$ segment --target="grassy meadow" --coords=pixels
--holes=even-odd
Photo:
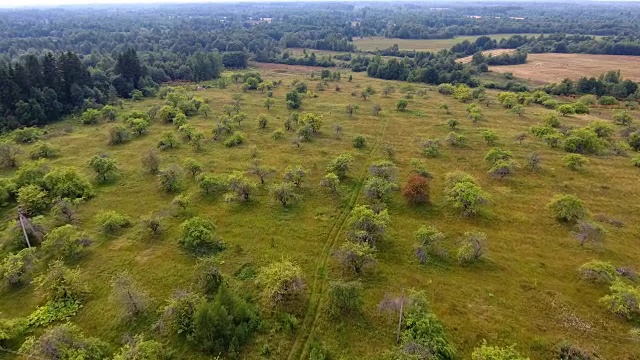
[[[442,49],[449,49],[454,45],[462,42],[466,40],[471,41],[475,41],[479,36],[459,36],[449,39],[407,39],[376,37],[366,37],[354,39],[354,42],[358,50],[369,51],[388,48],[397,43],[400,50],[405,50],[428,51],[436,52]],[[506,33],[504,34],[497,34],[485,35],[493,39],[500,40],[503,38],[507,38],[517,34]],[[519,34],[529,36],[539,36],[539,34]]]
[[[74,166],[89,178],[94,176],[87,163],[93,155],[105,153],[116,159],[119,169],[116,181],[96,187],[96,196],[78,206],[79,228],[95,241],[75,264],[91,287],[88,300],[72,320],[88,334],[109,342],[116,349],[125,333],[144,333],[155,336],[150,329],[159,316],[155,310],[133,324],[120,321],[117,308],[108,301],[111,277],[126,269],[150,294],[156,309],[176,290],[192,288],[196,258],[178,247],[179,225],[187,218],[197,215],[214,221],[217,233],[229,246],[215,257],[223,274],[235,292],[258,295],[255,282],[234,276],[247,266],[256,270],[274,261],[288,258],[301,266],[307,287],[305,301],[292,311],[300,321],[298,329],[274,331],[278,316],[263,308],[266,327],[244,348],[241,358],[261,360],[265,343],[270,347],[272,359],[308,359],[311,343],[322,343],[334,359],[375,359],[395,345],[397,317],[378,312],[378,305],[386,294],[399,295],[402,289],[423,290],[462,358],[469,358],[471,351],[485,339],[490,344],[505,346],[516,344],[517,350],[533,359],[550,359],[563,341],[591,349],[607,359],[628,359],[640,357],[640,344],[627,338],[631,324],[607,312],[597,300],[608,293],[607,285],[593,285],[580,280],[576,268],[591,259],[601,259],[623,267],[639,263],[640,169],[632,165],[629,157],[589,156],[590,162],[582,173],[563,167],[563,150],[550,148],[530,134],[521,144],[516,138],[552,110],[530,104],[521,118],[498,105],[495,92],[487,92],[494,104],[480,107],[484,117],[476,125],[466,118],[466,105],[438,93],[434,87],[412,85],[414,94],[405,112],[396,111],[396,102],[405,95],[400,90],[384,98],[382,88],[392,83],[398,89],[406,84],[368,78],[362,73],[354,73],[351,83],[343,73],[339,93],[331,82],[325,91],[315,91],[318,75],[277,73],[267,70],[261,72],[264,80],[282,80],[282,85],[274,90],[275,105],[269,111],[262,106],[266,94],[259,91],[242,92],[236,83],[225,88],[193,91],[210,102],[212,114],[190,117],[189,122],[208,135],[202,150],[197,152],[184,142],[177,148],[161,151],[162,168],[194,158],[204,165],[204,172],[224,175],[236,170],[247,171],[254,155],[277,172],[267,182],[279,182],[287,165],[302,165],[309,171],[300,202],[285,209],[270,196],[266,186],[258,186],[257,195],[248,204],[228,204],[220,197],[202,196],[195,180],[188,176],[181,193],[194,193],[194,202],[183,211],[170,204],[175,195],[162,192],[156,178],[141,169],[141,154],[155,148],[163,131],[173,131],[181,138],[174,126],[154,121],[147,134],[122,145],[108,145],[110,123],[84,126],[70,119],[47,127],[49,143],[61,148],[61,156],[47,161],[48,167]],[[377,267],[361,277],[364,287],[364,314],[356,319],[330,320],[324,313],[328,281],[348,278],[331,254],[344,240],[344,220],[354,205],[366,203],[361,188],[371,162],[388,158],[384,150],[389,144],[396,149],[393,159],[398,168],[398,182],[401,186],[411,171],[410,159],[421,159],[432,174],[430,206],[410,207],[397,191],[388,205],[391,221],[384,240],[377,244]],[[608,233],[602,247],[579,246],[570,226],[556,222],[545,206],[559,192],[579,195],[593,214],[604,214],[627,225],[619,228],[604,224]],[[422,225],[434,226],[446,235],[446,247],[453,253],[465,231],[481,231],[487,234],[486,260],[469,266],[459,266],[454,259],[433,261],[421,266],[415,256],[413,233]],[[294,132],[287,132],[284,139],[274,140],[271,135],[289,116],[284,99],[294,78],[306,82],[319,97],[304,97],[299,113],[320,113],[325,121],[318,136],[297,146],[292,143]],[[443,188],[445,175],[458,169],[470,173],[491,196],[490,204],[476,217],[464,217],[444,204]],[[238,128],[247,135],[247,143],[231,149],[211,139],[211,129],[234,94],[242,94],[241,110],[249,116]],[[499,136],[496,146],[511,150],[520,167],[514,175],[502,180],[490,177],[484,157],[489,148],[480,132],[492,128]],[[30,284],[18,290],[0,292],[0,313],[7,318],[29,315],[41,301]],[[338,195],[333,195],[319,185],[329,161],[342,153],[352,154],[356,160]],[[397,42],[401,49],[434,50],[462,40],[458,38],[444,41],[436,40],[361,39],[356,42],[359,49],[385,48]],[[135,226],[108,236],[101,232],[94,215],[103,210],[114,210],[132,217]],[[562,125],[579,127],[598,119],[610,122],[614,109],[596,108],[590,114],[561,117]],[[139,219],[150,213],[162,214],[166,231],[159,240],[151,240],[145,233]],[[209,359],[176,338],[155,337],[176,350],[179,359]],[[466,147],[450,147],[445,140],[451,131],[446,120],[453,118],[461,121],[457,131],[470,139]],[[421,155],[421,142],[436,138],[442,140],[442,156],[431,159]],[[150,98],[138,102],[126,101],[118,116],[165,102],[160,98]],[[526,168],[526,157],[534,151],[542,156],[542,169],[535,173]],[[366,100],[351,94],[371,85],[378,92]],[[1,210],[3,224],[15,218],[16,207]],[[355,135],[366,137],[366,148],[359,150],[351,145]],[[21,162],[27,162],[31,145],[22,145]],[[267,115],[267,129],[258,128],[258,114]],[[349,103],[360,107],[351,118],[344,109]],[[335,136],[334,125],[343,126],[342,137]],[[383,109],[376,117],[371,110],[376,103]],[[450,115],[440,107],[447,103]],[[638,122],[640,113],[634,111],[632,115]]]

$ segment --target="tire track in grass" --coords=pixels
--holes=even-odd
[[[302,325],[287,357],[288,360],[301,359],[309,352],[310,343],[317,323],[321,315],[320,309],[328,284],[326,280],[326,271],[329,260],[344,225],[351,211],[356,204],[367,176],[368,167],[374,155],[378,150],[383,140],[387,128],[388,120],[384,118],[379,137],[369,153],[359,174],[354,191],[352,192],[348,203],[334,223],[326,240],[319,260],[315,268],[313,281],[309,298],[309,302]]]

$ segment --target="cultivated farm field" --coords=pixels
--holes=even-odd
[[[638,58],[634,56],[612,55],[572,54],[546,53],[542,54],[529,54],[527,60],[526,64],[517,65],[495,66],[490,67],[490,70],[501,73],[509,72],[519,78],[526,79],[534,83],[542,84],[553,83],[560,83],[564,78],[577,79],[584,76],[593,76],[597,77],[605,72],[613,70],[620,70],[623,78],[638,81],[640,80],[640,68]]]
[[[640,357],[640,344],[629,339],[630,323],[606,311],[598,300],[609,292],[607,284],[582,282],[576,269],[591,259],[607,260],[618,266],[633,266],[640,258],[638,219],[640,215],[640,168],[632,166],[629,156],[590,156],[586,169],[576,172],[564,166],[565,151],[547,146],[528,131],[553,111],[538,105],[527,105],[519,116],[498,104],[496,92],[487,91],[488,103],[479,105],[482,116],[476,123],[467,118],[467,104],[438,93],[435,87],[372,79],[361,73],[343,73],[340,81],[330,81],[321,87],[317,69],[313,78],[309,67],[294,73],[283,73],[287,67],[263,67],[262,79],[283,81],[273,92],[274,105],[268,110],[263,105],[267,94],[258,90],[241,91],[241,84],[232,83],[225,88],[197,89],[195,84],[184,84],[189,92],[210,102],[211,112],[190,117],[187,123],[207,134],[200,150],[191,147],[174,125],[153,120],[148,132],[121,145],[109,145],[109,132],[127,114],[167,103],[161,97],[124,102],[116,121],[85,126],[72,119],[47,127],[46,141],[60,150],[60,156],[46,161],[47,168],[71,166],[88,179],[95,177],[87,163],[93,155],[108,154],[119,165],[115,180],[95,185],[96,195],[78,205],[76,227],[93,240],[84,255],[70,263],[90,285],[88,300],[73,319],[85,332],[117,346],[125,329],[148,334],[175,349],[179,359],[206,359],[178,336],[161,337],[151,329],[165,300],[178,289],[192,289],[197,257],[179,248],[180,224],[195,215],[214,222],[216,235],[226,243],[226,249],[212,256],[231,289],[252,299],[260,296],[252,274],[274,261],[289,260],[300,266],[306,287],[303,299],[286,310],[298,320],[289,329],[282,325],[282,312],[262,307],[263,327],[240,354],[240,358],[308,359],[313,344],[320,344],[336,359],[379,359],[384,352],[396,346],[397,314],[381,312],[378,305],[387,296],[399,296],[402,291],[423,291],[434,314],[440,319],[460,358],[469,358],[471,351],[483,341],[505,347],[515,343],[517,350],[533,359],[550,359],[564,341],[592,350],[609,360]],[[401,187],[415,168],[416,159],[431,175],[429,205],[409,205],[397,190],[386,203],[390,221],[383,238],[377,243],[377,265],[358,275],[345,271],[333,255],[345,240],[348,219],[355,206],[368,203],[363,190],[373,163],[389,159],[396,167],[395,180]],[[202,165],[203,173],[226,177],[234,171],[246,172],[256,160],[273,170],[262,185],[256,175],[247,174],[258,186],[247,203],[226,203],[221,194],[207,195],[200,190],[195,177],[185,173],[179,193],[165,193],[158,183],[158,177],[141,168],[141,155],[155,148],[166,131],[181,139],[176,147],[159,151],[162,170],[174,165],[182,167],[190,157]],[[595,218],[617,220],[623,227],[602,223],[608,234],[601,245],[579,245],[572,225],[555,220],[545,205],[557,194],[576,194]],[[126,269],[149,293],[153,310],[131,323],[123,323],[117,306],[109,301],[111,278]],[[491,196],[477,216],[466,216],[447,205],[443,192],[447,173],[465,171]],[[328,284],[337,279],[363,281],[364,313],[335,320],[326,315]],[[309,90],[297,112],[322,115],[322,125],[309,142],[295,140],[297,127],[287,131],[283,125],[292,112],[285,107],[285,94],[293,88],[293,80],[307,82]],[[42,302],[32,284],[0,294],[2,317],[28,316]],[[247,118],[233,127],[244,134],[245,141],[237,147],[225,147],[222,140],[213,141],[211,131],[227,106],[235,101]],[[281,182],[286,167],[300,165],[309,172],[298,191],[301,199],[285,208],[270,195],[269,185]],[[422,226],[433,226],[446,235],[442,247],[451,256],[429,258],[424,265],[417,260],[414,232]],[[485,258],[473,264],[459,265],[454,257],[468,231],[486,233]],[[485,155],[493,146],[509,150],[519,165],[514,174],[502,179],[489,175]],[[320,185],[330,161],[343,153],[352,155],[354,162],[335,194]],[[597,120],[609,123],[617,107],[595,107],[590,114],[560,117],[563,128],[583,127]],[[114,210],[131,218],[132,226],[105,235],[95,216],[103,210]],[[140,220],[151,212],[160,216],[165,230],[159,238],[151,239]],[[425,157],[421,145],[428,139],[441,141],[440,156]],[[27,164],[33,145],[20,145],[19,164]],[[527,158],[534,152],[541,158],[539,170],[528,169]],[[189,194],[192,200],[184,207],[174,204],[176,194]],[[4,224],[15,218],[16,207],[2,210]],[[488,145],[482,134],[491,129],[498,136],[493,145]],[[448,144],[452,133],[467,140],[455,146]],[[2,251],[7,252],[11,229],[7,224]],[[408,99],[406,112],[395,109],[399,99]],[[366,140],[363,147],[355,148],[353,139],[359,134]],[[376,91],[367,98],[359,95],[369,85]],[[351,116],[346,111],[348,105],[358,105]],[[630,115],[640,122],[640,112],[631,110]],[[267,120],[266,126],[258,126],[261,113]],[[618,140],[621,127],[616,125],[613,138]],[[14,171],[4,170],[3,177],[14,176]],[[275,130],[282,130],[283,137],[274,136]],[[395,89],[384,96],[384,87]],[[379,115],[371,110],[379,104]]]

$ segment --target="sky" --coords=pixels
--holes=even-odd
[[[0,8],[29,7],[36,6],[40,7],[45,6],[76,5],[114,4],[146,4],[169,3],[201,3],[214,2],[218,3],[223,2],[267,2],[296,1],[294,0],[0,0]],[[302,0],[305,1],[324,1],[322,0]],[[578,0],[568,0],[568,2],[575,1],[580,1]],[[625,0],[628,1],[640,1],[640,0]],[[603,2],[607,0],[599,0]]]

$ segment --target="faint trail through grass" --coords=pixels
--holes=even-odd
[[[330,257],[344,225],[351,211],[356,204],[361,193],[364,182],[366,178],[369,164],[381,145],[387,128],[388,120],[384,119],[380,133],[375,144],[371,149],[359,173],[355,187],[350,196],[348,204],[342,211],[332,227],[330,232],[327,237],[321,254],[315,269],[308,306],[301,327],[288,355],[286,359],[304,359],[305,355],[308,354],[311,340],[317,323],[321,315],[320,309],[328,284],[326,280],[326,268]]]

